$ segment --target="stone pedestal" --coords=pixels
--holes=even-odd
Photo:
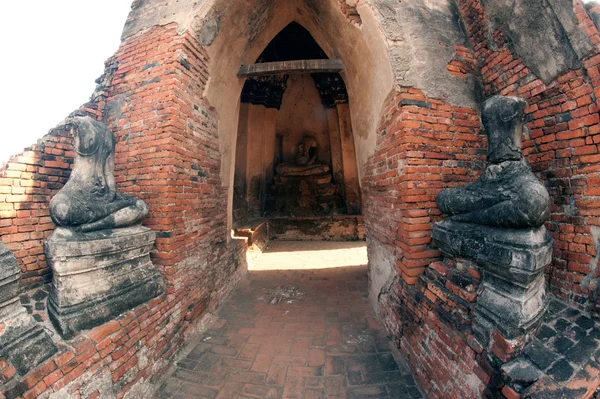
[[[473,329],[478,338],[487,344],[494,330],[498,331],[504,338],[511,340],[524,336],[538,327],[544,313],[546,292],[544,274],[544,268],[551,262],[552,250],[552,238],[543,226],[538,228],[513,229],[499,228],[449,221],[444,221],[433,226],[433,239],[446,257],[468,259],[478,263],[482,276],[482,287],[479,292],[475,308]]]
[[[332,181],[332,175],[327,165],[314,166],[311,173],[301,171],[284,175],[279,173],[274,176],[274,184],[270,187],[265,207],[266,215],[272,217],[284,217],[289,216],[298,217],[325,216],[343,212],[342,196],[338,193],[338,187]]]
[[[141,226],[132,227],[83,233],[64,228],[57,228],[46,242],[45,249],[47,260],[53,271],[53,284],[48,303],[49,316],[53,323],[64,338],[70,338],[79,331],[89,329],[102,324],[139,305],[161,294],[164,290],[164,279],[152,263],[149,255],[157,235],[151,230]]]
[[[19,301],[19,281],[20,271],[15,257],[5,245],[0,242],[0,356],[9,360],[22,377],[33,368],[54,354],[57,350],[53,342],[44,329],[33,320]]]

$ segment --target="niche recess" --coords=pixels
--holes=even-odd
[[[361,213],[361,202],[355,151],[346,86],[339,72],[278,74],[247,78],[242,91],[235,166],[233,216],[235,225],[260,217],[298,217],[327,216],[348,214],[355,215]],[[305,60],[323,60],[329,58],[306,29],[296,22],[292,22],[279,33],[262,52],[256,63]],[[298,157],[299,145],[307,136],[313,138],[316,147],[311,150],[317,157],[310,175],[291,176],[278,172],[278,164],[295,165]]]

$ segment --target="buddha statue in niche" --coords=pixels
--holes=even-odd
[[[488,139],[487,165],[482,176],[475,182],[466,186],[447,189],[440,193],[436,199],[438,207],[454,221],[497,227],[512,228],[523,228],[540,227],[549,218],[550,201],[548,192],[541,182],[535,177],[523,157],[522,150],[522,138],[524,119],[524,111],[528,104],[523,98],[496,96],[487,100],[483,105],[482,120]]]
[[[123,195],[116,192],[116,186],[114,176],[114,163],[115,139],[113,134],[106,125],[89,117],[76,116],[68,119],[64,122],[66,128],[70,128],[74,138],[74,166],[69,179],[65,186],[50,200],[50,216],[56,225],[82,232],[87,232],[131,226],[140,222],[148,213],[148,207],[143,201],[132,196]]]
[[[315,138],[306,134],[298,145],[293,163],[283,163],[276,166],[276,171],[279,175],[288,176],[301,176],[321,174],[329,171],[329,166],[321,164],[317,162],[317,142]]]

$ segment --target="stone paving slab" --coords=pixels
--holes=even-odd
[[[580,310],[561,300],[551,297],[542,325],[534,341],[526,346],[523,356],[503,366],[503,371],[512,389],[523,396],[532,399],[575,398],[585,398],[591,396],[600,384],[600,322],[590,318]]]
[[[389,339],[372,312],[367,301],[367,270],[365,266],[319,270],[287,271],[252,271],[220,309],[217,322],[184,351],[184,355],[176,364],[175,372],[161,384],[156,394],[156,398],[193,399],[272,398],[300,399],[416,398],[422,397],[405,362],[392,353]]]

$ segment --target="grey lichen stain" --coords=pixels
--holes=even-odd
[[[210,17],[207,17],[198,34],[198,41],[201,46],[207,47],[211,45],[219,34],[221,23],[221,19],[220,15],[214,15]]]

